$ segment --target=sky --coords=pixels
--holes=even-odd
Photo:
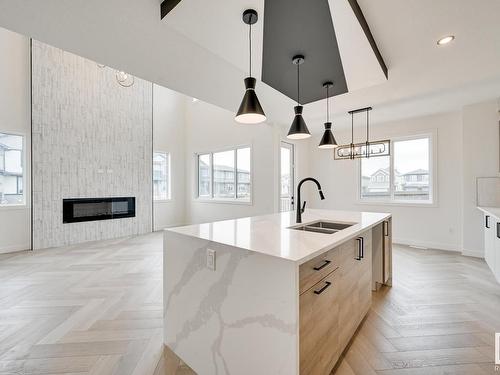
[[[228,150],[230,151],[218,152],[213,154],[214,166],[215,167],[219,165],[228,167],[233,168],[234,166],[234,150]],[[250,148],[243,148],[237,150],[237,155],[238,171],[246,171],[250,172],[251,157]]]
[[[392,152],[394,155],[394,161],[396,170],[403,174],[418,169],[429,170],[429,160],[428,156],[429,148],[429,139],[425,138],[426,139],[415,139],[411,140],[394,142],[394,146]],[[390,158],[388,157],[375,157],[368,159],[362,159],[362,172],[364,176],[369,176],[381,168],[389,168]]]

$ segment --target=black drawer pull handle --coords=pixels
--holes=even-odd
[[[497,238],[500,238],[500,222],[497,222],[497,226],[496,231],[497,233],[496,234]]]
[[[324,292],[332,283],[327,281],[326,281],[324,286],[320,289],[319,290],[315,290],[314,293],[318,295]]]
[[[364,239],[363,237],[359,237],[355,240],[358,242],[358,255],[355,259],[359,261],[361,261],[364,257]]]
[[[364,256],[364,237],[360,237],[361,239],[361,257],[363,260]]]
[[[491,216],[487,215],[485,217],[485,227],[489,229],[490,228],[490,224],[489,221],[490,217]]]
[[[361,260],[361,249],[360,251],[361,245],[361,240],[362,239],[358,238],[356,240],[358,243],[358,254],[356,258],[355,259],[359,261]]]
[[[317,266],[313,268],[316,271],[318,271],[322,269],[331,263],[331,261],[329,260],[325,260],[322,262],[324,262],[321,266]]]

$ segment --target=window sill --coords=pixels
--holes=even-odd
[[[18,210],[29,209],[29,206],[26,204],[12,204],[10,205],[0,205],[0,210]]]
[[[249,206],[253,205],[253,204],[252,200],[246,200],[226,199],[209,199],[197,198],[193,200],[195,201],[193,202],[203,203],[207,203],[226,204],[245,205],[249,205]]]
[[[392,206],[411,207],[430,208],[434,208],[438,207],[438,206],[437,202],[427,202],[417,203],[409,201],[370,201],[358,200],[355,204],[359,205],[378,206]]]

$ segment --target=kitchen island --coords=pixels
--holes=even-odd
[[[303,214],[303,224],[295,224],[295,214],[290,212],[237,219],[168,229],[164,234],[164,343],[198,374],[329,374],[371,306],[371,293],[383,284],[390,285],[392,280],[391,214],[380,213],[320,210],[310,209]]]

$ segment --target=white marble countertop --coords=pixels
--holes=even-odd
[[[486,207],[478,206],[477,208],[482,211],[492,216],[494,216],[499,219],[500,219],[500,208],[498,207]]]
[[[166,230],[239,248],[281,258],[301,264],[319,255],[323,252],[341,244],[389,218],[392,214],[382,213],[307,209],[302,216],[303,224],[319,220],[332,221],[346,223],[354,223],[353,226],[332,234],[326,234],[289,229],[288,227],[296,225],[295,218],[295,211],[207,223],[166,229]]]

